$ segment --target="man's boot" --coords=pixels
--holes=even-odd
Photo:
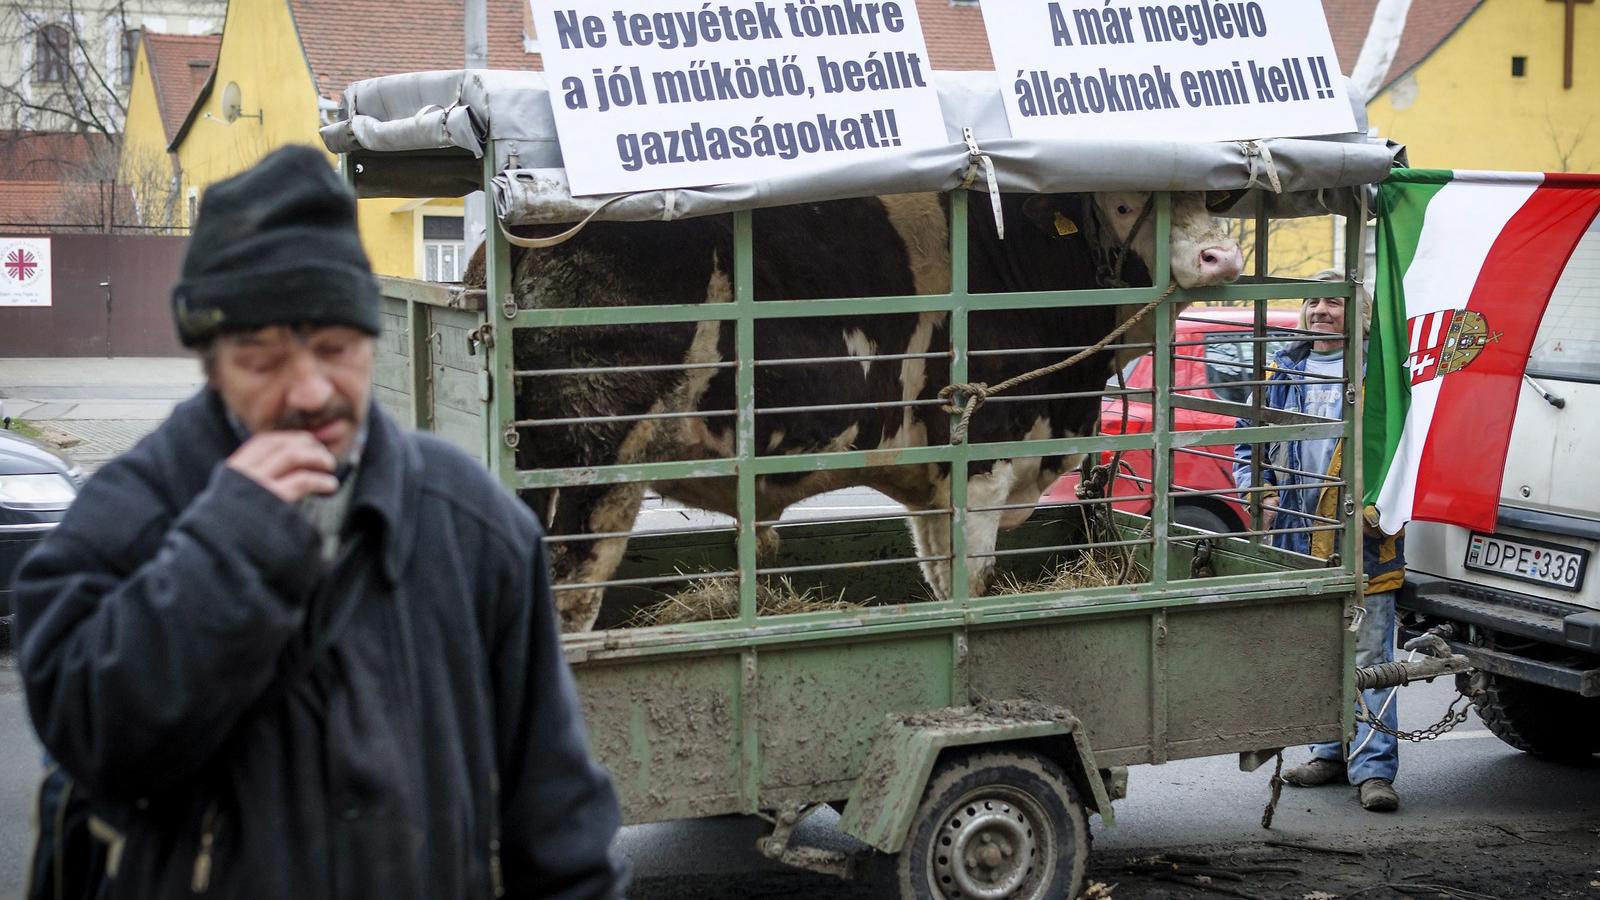
[[[1381,812],[1391,812],[1396,810],[1399,804],[1398,794],[1389,779],[1381,778],[1373,778],[1360,783],[1358,790],[1358,795],[1361,806],[1368,811]]]
[[[1318,758],[1314,758],[1303,764],[1290,769],[1284,773],[1283,780],[1288,784],[1299,787],[1311,787],[1337,783],[1347,783],[1348,779],[1346,765],[1343,761]]]

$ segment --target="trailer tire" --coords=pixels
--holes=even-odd
[[[1531,754],[1557,760],[1584,761],[1600,751],[1600,698],[1587,698],[1570,692],[1495,675],[1485,675],[1483,693],[1476,700],[1477,713],[1488,730],[1508,745]]]
[[[1043,756],[1023,751],[981,751],[941,758],[928,783],[901,852],[882,859],[879,882],[902,900],[1035,900],[1078,897],[1084,886],[1091,840],[1085,810],[1071,781],[1059,765]]]

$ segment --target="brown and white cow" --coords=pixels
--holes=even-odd
[[[861,361],[762,366],[756,369],[757,409],[835,404],[849,407],[832,411],[757,414],[755,447],[763,454],[907,448],[948,442],[950,417],[937,405],[877,406],[892,401],[929,401],[948,383],[947,315],[941,313],[763,321],[756,328],[758,361],[853,356]],[[520,469],[723,458],[734,451],[734,384],[731,366],[522,378],[517,384],[518,419],[635,416],[631,419],[523,429],[516,459]],[[754,214],[756,300],[943,294],[951,287],[947,209],[940,195],[889,196],[757,210]],[[668,223],[593,223],[569,242],[549,249],[512,251],[513,292],[522,308],[724,303],[733,300],[731,218],[711,217]],[[973,293],[1084,289],[1106,283],[1118,244],[1128,249],[1121,277],[1129,284],[1150,284],[1143,260],[1153,258],[1154,215],[1143,216],[1148,194],[1103,193],[1094,195],[1003,195],[1004,241],[981,194],[969,206],[969,288]],[[734,515],[735,480],[713,478],[530,491],[525,496],[552,535],[610,534],[602,538],[553,544],[552,563],[558,585],[605,582],[616,570],[647,487],[693,507]],[[704,322],[673,325],[522,329],[515,334],[517,369],[575,369],[717,363],[735,359],[733,325]],[[949,508],[950,479],[947,465],[884,465],[871,468],[762,477],[757,482],[758,519],[775,520],[788,505],[851,485],[874,488],[914,511]],[[1106,334],[1131,310],[1088,306],[970,314],[971,349],[1045,348],[1090,344]],[[1170,247],[1174,279],[1185,288],[1232,281],[1243,266],[1239,247],[1207,212],[1200,194],[1174,194]],[[989,402],[972,420],[970,441],[1055,438],[1093,433],[1098,417],[1097,397]],[[969,480],[969,508],[1033,503],[1075,458],[1034,456],[973,466]],[[1025,522],[1030,510],[973,512],[967,518],[970,589],[980,594],[990,582],[997,531]],[[1016,392],[1047,395],[1099,391],[1111,370],[1112,353],[1103,353]],[[1059,360],[1060,352],[970,357],[969,381],[992,383]],[[599,614],[602,589],[579,589],[556,594],[564,631],[589,630]],[[909,518],[919,557],[948,557],[952,546],[948,515]],[[926,562],[922,572],[936,597],[951,595],[949,562]],[[934,357],[872,361],[873,356],[928,353]],[[694,411],[708,415],[652,419],[640,415]],[[481,256],[467,278],[481,284]]]

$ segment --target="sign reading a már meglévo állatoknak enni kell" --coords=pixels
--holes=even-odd
[[[0,238],[0,307],[49,307],[52,303],[51,243],[49,238]]]
[[[1355,123],[1322,7],[1317,0],[983,0],[982,9],[1012,131],[1016,137],[1172,140],[1231,140],[1353,132]]]
[[[529,0],[541,46],[547,82],[571,192],[578,195],[698,186],[757,178],[947,141],[914,0]]]

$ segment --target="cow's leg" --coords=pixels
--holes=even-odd
[[[995,462],[990,470],[970,476],[968,482],[968,509],[982,510],[967,513],[965,529],[969,592],[973,597],[986,592],[994,570],[993,556],[1003,511],[984,508],[1000,506],[1009,502],[1017,483],[1016,468],[1009,460]],[[952,550],[950,517],[945,515],[911,517],[908,521],[917,556],[934,557],[919,564],[935,599],[948,600],[953,594],[950,557]],[[935,503],[924,508],[949,508],[950,484],[948,476],[943,476],[935,488]],[[1029,470],[1030,485],[1036,484],[1034,471]]]
[[[1040,498],[1059,475],[1062,457],[1028,457],[1011,459],[1011,487],[1003,505],[1022,507],[1004,511],[999,518],[998,529],[1009,530],[1020,526],[1030,518]],[[1043,440],[1053,437],[1048,418],[1040,417],[1023,437],[1028,440]],[[1073,436],[1069,431],[1055,436],[1060,437]],[[1066,458],[1074,461],[1082,456],[1076,455]]]
[[[952,596],[951,567],[948,558],[951,552],[951,521],[948,513],[922,516],[911,516],[907,521],[917,557],[934,559],[918,563],[935,600],[947,600]],[[950,482],[947,475],[935,482],[932,501],[925,505],[906,505],[913,511],[949,508]]]
[[[972,596],[979,596],[986,592],[994,572],[995,558],[991,555],[996,548],[997,538],[1004,512],[999,510],[969,511],[965,528],[969,590]],[[978,510],[1007,504],[1017,482],[1017,467],[1012,460],[1001,460],[993,463],[991,470],[970,476],[968,484],[968,510]]]
[[[552,542],[551,547],[551,565],[556,586],[600,583],[611,579],[629,542],[625,534],[631,530],[643,499],[644,485],[637,483],[621,484],[561,489],[555,501],[550,530],[553,536],[575,536],[621,532],[623,536]],[[598,617],[605,588],[596,587],[557,590],[555,601],[563,633],[589,631]]]

